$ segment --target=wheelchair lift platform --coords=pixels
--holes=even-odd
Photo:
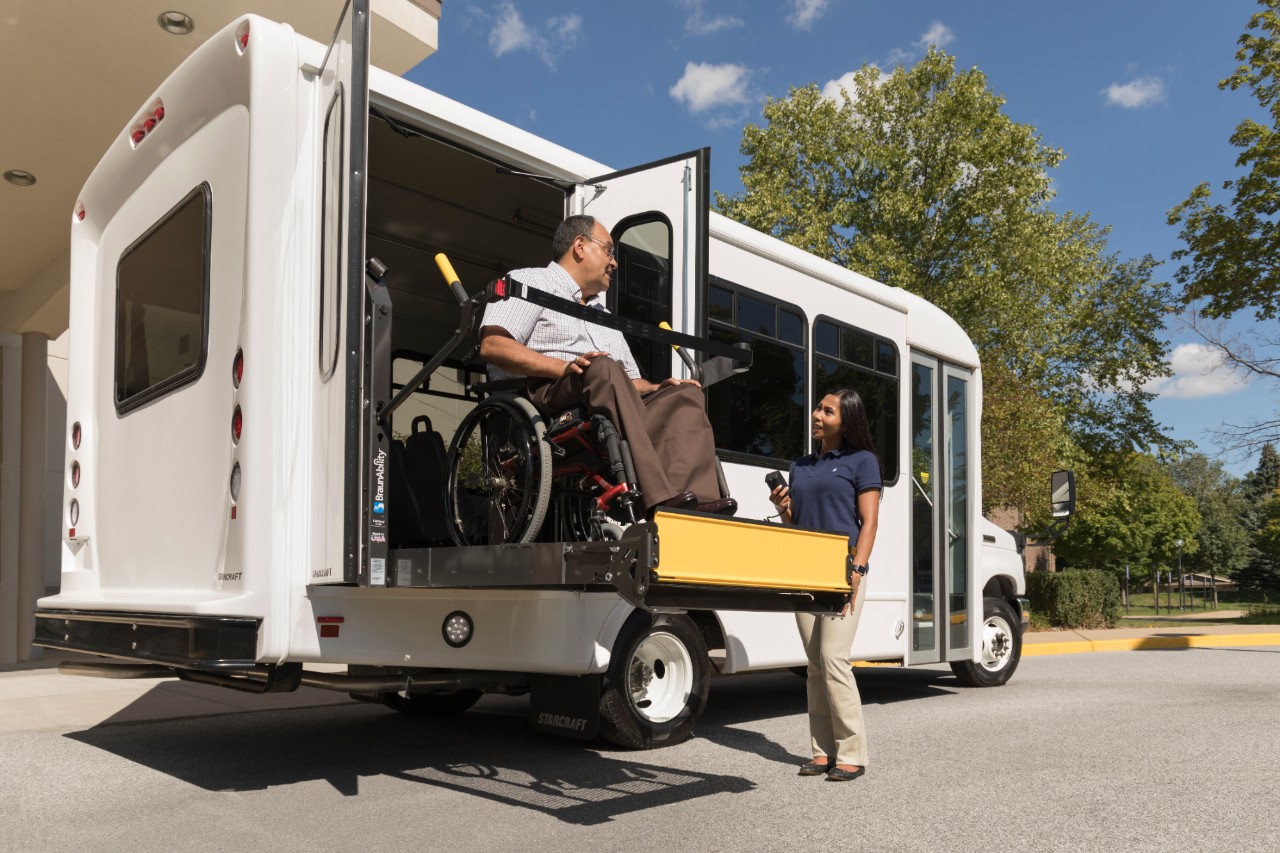
[[[845,534],[681,510],[663,510],[650,521],[630,525],[618,540],[391,549],[388,554],[387,585],[400,588],[450,588],[569,589],[617,593],[636,607],[654,612],[708,609],[829,613],[840,611],[850,591],[850,561]]]

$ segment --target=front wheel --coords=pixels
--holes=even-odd
[[[689,738],[704,708],[709,689],[710,670],[705,643],[697,626],[684,614],[653,614],[637,611],[628,618],[615,643],[600,702],[602,736],[621,747],[644,749],[681,743]]]
[[[962,683],[974,687],[987,687],[1003,685],[1011,678],[1020,661],[1022,646],[1022,638],[1018,620],[1011,606],[1003,599],[988,597],[984,599],[984,619],[980,660],[976,663],[971,661],[955,661],[950,663],[952,671]]]

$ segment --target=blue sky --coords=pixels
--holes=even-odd
[[[958,68],[981,68],[1011,119],[1036,126],[1045,144],[1065,149],[1067,161],[1053,172],[1057,210],[1091,211],[1095,221],[1112,226],[1110,248],[1125,258],[1150,254],[1165,261],[1179,244],[1164,215],[1202,180],[1217,186],[1232,175],[1236,152],[1227,141],[1236,124],[1257,107],[1245,92],[1219,91],[1216,84],[1234,68],[1235,43],[1257,5],[1251,0],[1076,0],[1070,4],[1006,0],[964,3],[951,0],[778,0],[651,0],[641,3],[508,0],[444,3],[438,52],[405,76],[422,85],[619,169],[703,146],[712,147],[712,189],[730,194],[741,190],[739,145],[744,124],[759,121],[766,97],[784,97],[791,86],[831,84],[868,62],[886,70],[916,61],[932,42],[956,57]],[[1174,376],[1160,383],[1154,412],[1176,438],[1194,441],[1211,456],[1220,450],[1210,432],[1224,422],[1241,423],[1276,411],[1276,389],[1214,369],[1213,359],[1170,319]],[[1227,457],[1228,469],[1240,475],[1257,460]],[[1174,269],[1166,262],[1157,275],[1171,279]],[[1232,322],[1231,330],[1247,329],[1244,319]]]

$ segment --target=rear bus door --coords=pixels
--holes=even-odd
[[[325,518],[343,518],[340,552],[336,537],[327,538],[323,560],[312,567],[311,583],[369,583],[385,564],[385,494],[376,494],[378,465],[385,465],[385,446],[379,457],[379,433],[366,413],[374,409],[375,361],[368,354],[374,338],[365,320],[370,314],[370,291],[365,272],[366,193],[370,46],[370,0],[346,0],[332,40],[317,76],[318,91],[317,118],[321,125],[320,202],[318,350],[321,468],[327,475],[322,512]]]

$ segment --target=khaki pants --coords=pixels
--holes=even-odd
[[[865,766],[867,762],[867,744],[860,697],[850,664],[850,653],[866,592],[866,576],[859,578],[853,609],[848,617],[816,615],[798,612],[796,619],[808,660],[807,692],[809,722],[813,756],[828,756],[839,764]]]

